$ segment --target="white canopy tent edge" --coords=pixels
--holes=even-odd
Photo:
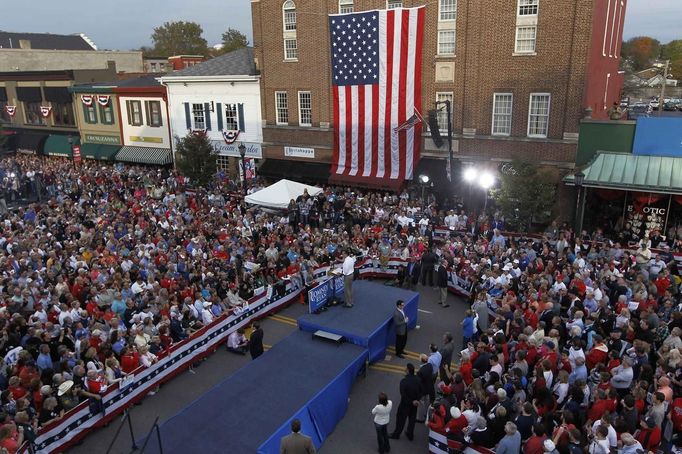
[[[321,188],[307,185],[290,180],[282,179],[276,183],[252,194],[246,196],[245,201],[250,204],[277,209],[286,209],[291,199],[296,199],[303,194],[306,189],[310,196],[314,196],[322,192]]]

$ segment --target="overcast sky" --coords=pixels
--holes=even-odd
[[[167,21],[182,20],[199,22],[204,30],[204,36],[210,45],[220,43],[222,33],[229,27],[237,28],[247,35],[251,42],[250,0],[115,0],[111,1],[85,0],[25,0],[4,2],[0,29],[8,31],[71,33],[85,33],[102,49],[130,49],[151,44],[150,36],[154,27]],[[627,12],[624,33],[625,38],[642,35],[652,36],[665,43],[673,39],[682,38],[682,0],[628,0]]]

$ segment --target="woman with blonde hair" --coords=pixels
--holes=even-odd
[[[568,395],[569,387],[569,373],[565,369],[559,370],[557,383],[553,386],[553,393],[556,397],[556,402],[557,406],[561,406],[565,401]]]

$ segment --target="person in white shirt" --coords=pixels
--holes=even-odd
[[[203,325],[207,325],[211,323],[213,320],[213,315],[211,311],[210,312],[210,308],[212,304],[210,301],[204,301],[203,304],[203,309],[201,314],[202,322]]]
[[[227,345],[227,349],[228,351],[242,355],[245,355],[248,350],[248,340],[245,335],[245,330],[242,328],[237,329],[239,330],[233,332],[228,336]]]
[[[345,307],[353,307],[353,296],[352,292],[354,273],[355,258],[345,249],[341,257],[343,258],[342,271],[344,279],[344,291]]]
[[[387,428],[390,421],[390,414],[392,407],[392,401],[388,399],[387,395],[383,392],[379,394],[378,399],[379,403],[373,408],[371,412],[374,416],[374,421],[375,429],[377,434],[378,448],[379,453],[388,453],[390,449],[388,432]]]
[[[451,210],[448,215],[444,219],[444,221],[447,227],[452,230],[456,229],[458,225],[458,220],[459,222],[458,216]]]

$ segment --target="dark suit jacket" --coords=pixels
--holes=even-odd
[[[420,381],[421,391],[421,395],[430,394],[430,392],[433,388],[433,374],[434,376],[433,366],[428,362],[421,365],[416,375],[417,375]]]
[[[393,322],[395,327],[395,331],[396,335],[407,335],[407,324],[404,316],[397,308],[393,315]]]
[[[299,433],[292,433],[281,438],[280,449],[280,454],[314,454],[317,453],[310,437],[304,435]]]
[[[415,375],[407,375],[400,381],[400,391],[401,397],[400,406],[405,407],[411,407],[413,402],[413,401],[421,399],[422,393],[420,379]]]
[[[249,344],[249,349],[252,356],[258,356],[264,352],[263,343],[263,335],[264,335],[263,331],[260,327],[252,333],[250,337]]]
[[[441,288],[447,288],[448,284],[448,276],[447,271],[445,267],[441,265],[438,269],[437,274],[437,286]]]

